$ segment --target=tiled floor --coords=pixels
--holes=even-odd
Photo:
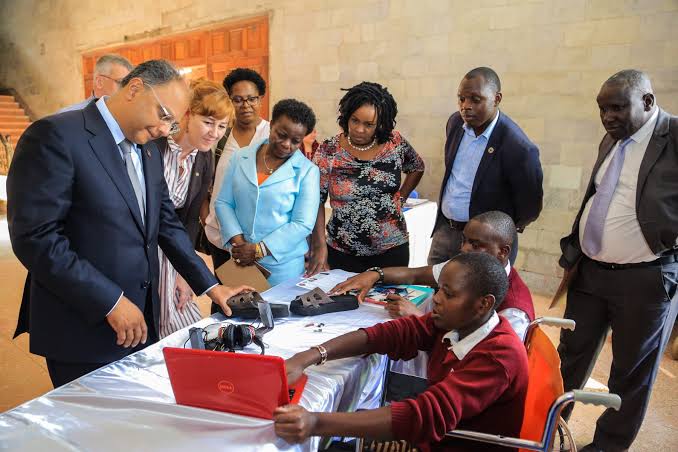
[[[6,234],[6,223],[0,219],[0,412],[6,410],[49,391],[51,386],[43,358],[28,353],[28,339],[26,334],[14,340],[12,339],[26,271],[13,255]],[[650,406],[642,429],[632,450],[649,452],[678,451],[678,363],[665,354],[663,359]],[[603,409],[584,405],[577,407],[569,424],[580,446],[587,444],[592,437],[595,426],[595,420]],[[592,377],[596,380],[590,383],[606,382],[611,361],[609,342],[604,348]],[[535,297],[537,315],[561,316],[562,306],[551,311],[547,309],[549,301],[546,297]],[[198,301],[205,316],[209,309],[209,299],[203,298]],[[557,341],[558,331],[547,331],[553,340]]]

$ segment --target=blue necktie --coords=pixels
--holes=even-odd
[[[591,257],[595,256],[602,250],[602,239],[604,227],[612,198],[619,180],[625,157],[626,146],[633,140],[628,138],[620,144],[618,149],[612,158],[606,170],[596,191],[585,227],[582,246],[584,251]]]

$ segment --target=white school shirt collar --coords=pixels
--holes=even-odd
[[[493,312],[492,316],[481,326],[463,339],[459,340],[459,333],[455,330],[450,331],[443,336],[442,340],[448,339],[451,344],[447,350],[451,350],[460,361],[464,359],[469,352],[489,335],[499,323],[499,317],[496,312]]]

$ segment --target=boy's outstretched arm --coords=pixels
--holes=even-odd
[[[368,353],[368,338],[367,333],[361,329],[341,335],[326,342],[320,345],[327,351],[327,356],[326,360],[332,360],[361,355]],[[294,383],[301,375],[304,370],[311,365],[320,363],[322,357],[320,351],[316,348],[311,348],[303,352],[298,353],[286,360],[286,370],[289,383]]]
[[[297,405],[287,405],[274,410],[275,433],[291,444],[303,442],[310,436],[323,436],[330,437],[335,436],[358,437],[377,439],[392,439],[392,433],[391,408],[387,406],[382,408],[346,413],[320,413],[310,412]]]

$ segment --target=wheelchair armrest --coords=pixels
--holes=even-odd
[[[570,319],[553,317],[541,317],[536,319],[531,323],[541,325],[557,327],[564,329],[571,330],[575,330],[576,322]]]
[[[574,401],[589,404],[603,406],[607,408],[611,408],[618,411],[621,406],[621,399],[617,394],[603,393],[579,390],[573,390],[574,397]]]

